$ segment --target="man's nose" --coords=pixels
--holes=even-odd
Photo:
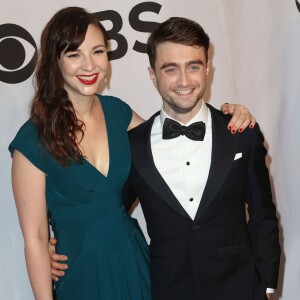
[[[189,81],[189,77],[187,71],[188,70],[180,70],[178,78],[178,84],[180,84],[182,86],[187,86]]]

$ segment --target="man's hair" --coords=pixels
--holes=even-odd
[[[190,46],[195,46],[204,47],[205,50],[206,60],[208,60],[208,51],[210,43],[208,36],[200,25],[196,22],[186,18],[178,17],[172,17],[167,20],[159,25],[150,35],[147,42],[147,52],[151,68],[155,70],[155,64],[157,52],[157,48],[159,44],[166,42],[170,42]]]

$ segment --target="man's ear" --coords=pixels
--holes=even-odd
[[[148,71],[151,79],[156,88],[157,88],[157,81],[155,71],[150,67],[148,67]]]
[[[207,63],[206,70],[206,76],[208,76],[210,70],[211,64],[211,60],[209,59]]]

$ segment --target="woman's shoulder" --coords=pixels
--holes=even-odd
[[[45,157],[45,148],[41,144],[39,140],[37,127],[34,124],[30,118],[21,126],[17,133],[15,137],[10,144],[8,149],[13,157],[14,150],[18,150],[20,152],[30,161],[36,166],[43,171],[45,171],[45,163],[44,165]]]
[[[108,113],[110,116],[112,115],[116,117],[124,120],[126,126],[128,126],[132,117],[132,110],[128,104],[119,98],[114,96],[109,96],[97,95],[101,104],[103,108],[104,112]]]
[[[35,124],[33,122],[31,118],[30,118],[25,122],[24,122],[22,126],[21,126],[19,131],[30,132],[35,132],[35,133],[37,132],[37,128]]]
[[[12,154],[15,149],[28,152],[36,151],[40,148],[37,128],[34,124],[31,119],[29,119],[21,126],[16,135],[12,141],[9,146],[9,150]]]
[[[20,128],[18,131],[14,140],[23,140],[21,139],[28,140],[37,140],[38,138],[38,132],[36,127],[32,121],[31,119],[28,119]]]
[[[109,95],[97,95],[98,98],[102,105],[110,106],[115,107],[129,107],[129,105],[121,99],[117,97]]]

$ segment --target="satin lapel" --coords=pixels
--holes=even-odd
[[[225,180],[234,160],[235,152],[236,145],[239,137],[239,134],[232,135],[229,130],[226,129],[228,121],[228,119],[223,117],[218,111],[209,105],[208,106],[211,112],[212,120],[212,151],[211,164],[207,182],[195,219],[195,221],[199,220],[205,211],[210,205],[222,186]]]
[[[150,136],[153,123],[155,117],[160,113],[158,112],[154,115],[147,121],[140,126],[140,131],[130,138],[131,144],[132,159],[138,173],[143,177],[145,181],[159,197],[165,202],[173,209],[183,216],[187,218],[191,219],[172,192],[157,169],[154,163],[151,147]]]

